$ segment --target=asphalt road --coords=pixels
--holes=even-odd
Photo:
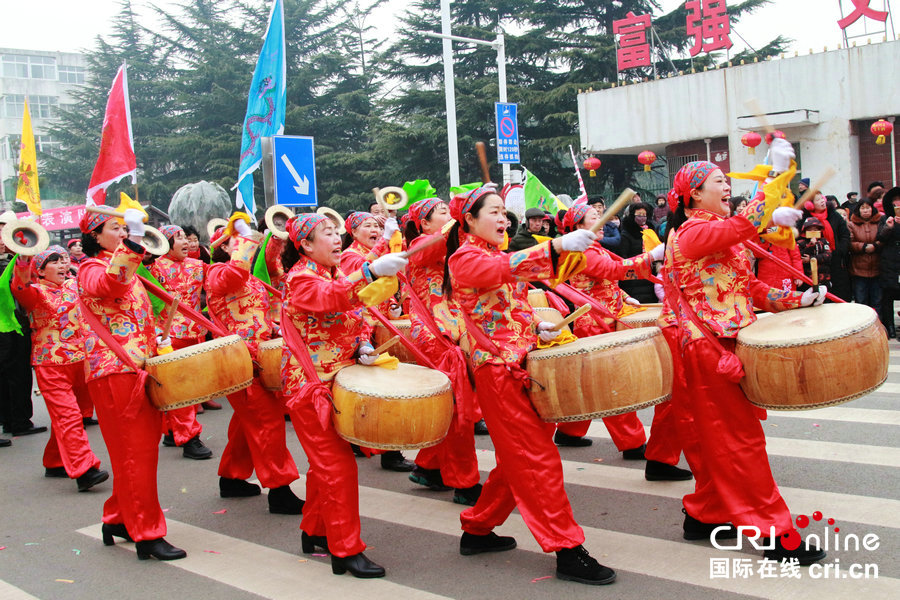
[[[592,426],[593,447],[561,450],[570,500],[587,537],[586,547],[604,563],[618,570],[615,584],[598,588],[553,579],[555,558],[543,554],[516,513],[497,532],[517,537],[519,549],[505,553],[465,557],[458,554],[460,506],[451,503],[451,492],[434,493],[409,482],[405,474],[382,471],[377,460],[359,459],[362,524],[368,556],[388,569],[385,580],[364,580],[332,575],[327,557],[300,554],[299,517],[269,515],[265,498],[219,499],[216,472],[231,409],[200,414],[204,440],[216,453],[211,461],[184,460],[179,449],[160,447],[160,499],[168,520],[170,542],[189,551],[187,559],[167,563],[137,560],[132,543],[104,547],[99,539],[102,505],[111,488],[111,480],[86,493],[77,493],[74,481],[44,478],[41,458],[47,434],[15,439],[11,448],[0,449],[0,599],[163,598],[328,598],[355,599],[458,598],[463,599],[542,598],[812,598],[900,598],[900,344],[892,341],[891,372],[887,383],[874,394],[838,407],[806,412],[772,413],[764,424],[773,472],[794,515],[822,513],[822,521],[813,521],[802,531],[829,535],[828,572],[767,570],[758,551],[721,551],[704,542],[685,542],[681,537],[681,496],[692,489],[692,482],[646,482],[642,463],[622,460],[600,421]],[[483,479],[495,460],[489,438],[477,438]],[[305,457],[289,422],[287,439],[301,473],[306,469]],[[87,428],[94,452],[108,465],[106,449],[97,426]],[[42,400],[35,396],[35,423],[49,424]],[[852,548],[853,534],[862,541],[868,534],[868,547]],[[647,409],[639,414],[647,426],[653,414]],[[292,485],[304,497],[304,478]],[[839,550],[834,550],[834,535],[839,527]]]

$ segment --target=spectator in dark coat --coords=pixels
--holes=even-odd
[[[654,228],[654,225],[650,219],[653,209],[649,204],[643,203],[629,205],[626,216],[622,219],[621,232],[621,242],[617,254],[623,258],[630,258],[643,253],[643,229]],[[653,288],[653,282],[642,279],[620,281],[619,286],[627,293],[642,303],[654,303],[658,301]]]
[[[895,221],[898,207],[900,207],[900,187],[894,187],[883,196],[883,205],[885,217],[879,228],[878,238],[883,244],[879,265],[879,276],[882,290],[881,319],[887,330],[889,337],[895,338],[894,301],[900,298],[900,227],[896,226]]]
[[[854,300],[859,303],[865,304],[880,312],[881,302],[881,286],[879,280],[879,265],[880,255],[883,243],[877,239],[880,222],[884,219],[874,208],[873,202],[867,198],[857,204],[850,218],[849,226],[851,237],[850,275],[853,287]]]
[[[510,240],[508,251],[512,252],[522,250],[538,244],[533,235],[542,235],[542,231],[544,220],[544,212],[537,208],[531,208],[525,211],[525,218],[518,233]]]
[[[816,217],[810,217],[805,219],[801,229],[801,235],[797,242],[803,265],[804,272],[807,277],[812,277],[812,259],[816,259],[818,284],[831,287],[830,267],[832,256],[832,248],[829,241],[825,236],[825,228],[822,222]],[[800,285],[800,290],[809,289],[809,285],[804,283]]]
[[[832,254],[830,263],[827,267],[831,277],[831,293],[847,301],[851,301],[852,293],[849,271],[850,232],[846,222],[836,209],[828,207],[826,199],[822,192],[817,192],[812,202],[805,203],[802,220],[798,223],[798,227],[802,227],[803,220],[811,216],[818,218],[824,227],[823,235],[831,246]]]

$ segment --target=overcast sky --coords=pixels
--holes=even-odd
[[[95,36],[108,34],[110,21],[119,9],[118,1],[109,0],[28,0],[3,2],[2,12],[3,33],[0,37],[0,46],[10,48],[68,51],[76,51],[92,48]],[[852,0],[774,0],[771,5],[761,9],[754,15],[743,19],[735,30],[753,46],[760,46],[779,33],[794,39],[792,49],[807,54],[811,48],[818,53],[826,46],[833,50],[842,41],[841,31],[836,22],[841,18],[840,5],[844,6],[846,15],[852,10]],[[376,24],[386,35],[392,31],[395,20],[411,2],[407,0],[390,0],[377,16]],[[849,31],[863,34],[865,25],[872,31],[883,24],[862,18]],[[870,0],[871,7],[880,9],[886,5],[900,7],[900,0]],[[172,0],[152,0],[155,5],[175,11],[179,2]],[[660,0],[664,13],[680,5],[684,0]],[[135,5],[142,14],[151,15],[147,0],[136,0]],[[737,35],[732,35],[733,51],[740,51],[746,46]],[[857,42],[865,43],[865,37]]]

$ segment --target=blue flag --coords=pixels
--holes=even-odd
[[[254,73],[248,97],[247,109],[242,131],[241,152],[237,188],[237,208],[244,207],[254,219],[255,205],[253,194],[253,172],[260,166],[262,158],[261,138],[283,134],[286,108],[286,76],[285,43],[282,0],[274,0],[264,41]]]

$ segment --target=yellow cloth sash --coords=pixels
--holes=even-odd
[[[367,306],[377,306],[398,292],[399,287],[399,283],[396,276],[390,277],[381,277],[366,286],[359,292],[358,296],[363,303]]]
[[[560,331],[558,336],[548,342],[544,342],[538,337],[537,349],[544,349],[556,346],[564,345],[576,341],[578,338],[566,327]]]
[[[623,305],[616,318],[621,318],[643,311],[647,310],[647,308],[643,306],[634,306],[627,303],[623,303]]]

